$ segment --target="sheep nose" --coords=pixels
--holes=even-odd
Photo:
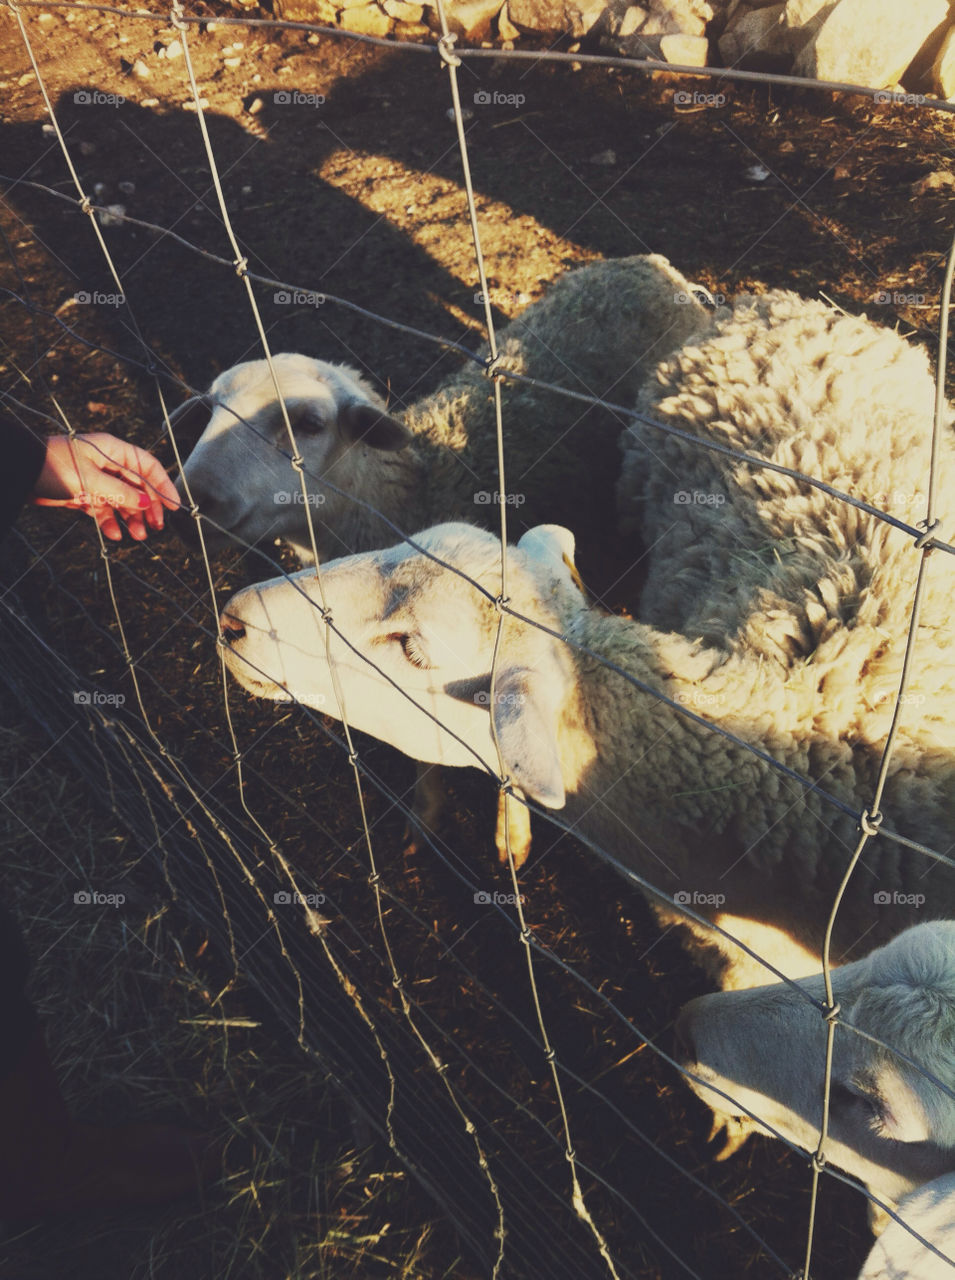
[[[695,1044],[692,1028],[692,1015],[688,1008],[684,1008],[678,1016],[673,1030],[674,1048],[674,1055],[679,1063],[696,1062]]]
[[[239,619],[227,613],[222,613],[220,620],[221,635],[227,644],[233,644],[243,638],[246,633],[244,625]]]

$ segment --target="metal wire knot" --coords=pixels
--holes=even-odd
[[[883,820],[884,815],[880,812],[873,813],[863,810],[860,816],[859,824],[863,833],[871,837],[877,835]]]
[[[437,49],[441,60],[451,67],[457,67],[461,65],[461,59],[454,51],[453,47],[457,37],[455,33],[449,33],[438,38]]]
[[[839,1002],[835,1002],[830,1006],[826,1006],[821,1010],[824,1020],[830,1023],[834,1022],[837,1018],[841,1011],[841,1006]]]
[[[486,377],[496,381],[501,380],[503,376],[503,356],[499,353],[493,356],[489,356],[485,361],[483,370]]]
[[[236,273],[240,278],[246,276],[248,273],[248,262],[246,257],[240,257],[234,261],[233,266],[235,267]]]
[[[809,1163],[814,1172],[820,1173],[825,1169],[827,1161],[825,1155],[821,1150],[817,1150],[812,1156]]]
[[[176,29],[183,32],[187,29],[187,25],[183,19],[183,9],[179,0],[175,0],[171,8],[170,23]]]
[[[494,598],[493,603],[498,613],[504,613],[510,602],[510,597],[501,594]]]
[[[920,550],[925,549],[932,550],[931,544],[934,540],[934,532],[938,527],[940,522],[937,518],[929,524],[922,522],[918,522],[924,526],[924,532],[917,537],[914,544],[915,548]]]

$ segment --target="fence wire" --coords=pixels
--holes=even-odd
[[[363,995],[364,972],[354,965],[325,920],[314,912],[304,912],[305,931],[284,930],[265,890],[279,883],[306,901],[309,887],[248,802],[244,778],[258,775],[249,758],[255,742],[241,747],[231,709],[217,618],[217,585],[203,537],[203,523],[215,526],[192,503],[211,608],[212,626],[193,620],[191,604],[178,620],[216,639],[227,737],[216,744],[231,758],[237,796],[245,818],[211,795],[187,761],[169,749],[158,732],[143,697],[146,677],[169,696],[140,656],[133,656],[113,575],[115,566],[141,585],[141,577],[113,555],[99,532],[99,545],[120,651],[131,682],[139,715],[92,711],[64,726],[57,691],[38,697],[37,685],[47,688],[51,667],[69,684],[86,678],[70,668],[54,644],[26,617],[11,585],[0,595],[10,625],[12,663],[4,663],[3,677],[55,736],[85,728],[94,749],[85,761],[87,775],[114,795],[114,808],[128,821],[146,816],[153,847],[160,854],[174,890],[179,876],[196,895],[205,922],[215,922],[236,970],[249,965],[264,989],[275,983],[277,969],[294,977],[296,1035],[305,1049],[316,1050],[315,1021],[308,1018],[310,972],[316,962],[309,942],[317,940],[339,985],[331,1004],[335,1007],[318,1041],[318,1058],[379,1128],[383,1128],[393,1149],[441,1204],[446,1204],[458,1228],[495,1277],[508,1260],[520,1259],[528,1274],[539,1274],[545,1256],[548,1275],[593,1275],[593,1248],[602,1259],[604,1273],[617,1277],[634,1274],[612,1253],[611,1242],[587,1206],[577,1171],[586,1172],[591,1188],[602,1186],[621,1212],[630,1215],[689,1276],[696,1274],[632,1202],[581,1161],[571,1140],[572,1120],[564,1086],[573,1083],[613,1110],[633,1136],[643,1140],[676,1172],[702,1187],[698,1178],[648,1138],[604,1097],[570,1068],[552,1047],[535,970],[534,955],[602,1003],[647,1048],[679,1072],[684,1070],[646,1035],[607,997],[534,933],[526,918],[504,810],[509,870],[516,900],[514,917],[495,906],[502,923],[523,943],[537,1032],[530,1032],[450,947],[443,957],[526,1037],[548,1064],[562,1137],[495,1082],[403,981],[388,915],[393,907],[420,929],[437,936],[378,870],[363,785],[368,784],[409,817],[410,809],[355,749],[339,684],[335,675],[341,737],[306,708],[310,721],[348,755],[360,816],[366,870],[381,947],[373,951],[399,1001],[391,1009],[375,994]],[[791,981],[827,1022],[821,1141],[810,1157],[811,1196],[803,1274],[808,1277],[813,1251],[813,1230],[821,1173],[858,1186],[826,1165],[832,1054],[836,1027],[858,1031],[839,1015],[831,980],[831,939],[841,899],[870,839],[892,839],[910,850],[953,867],[953,859],[885,827],[880,807],[913,660],[923,580],[932,551],[955,553],[955,547],[937,537],[938,445],[943,423],[948,306],[955,255],[954,241],[943,292],[936,406],[925,520],[915,527],[818,479],[709,442],[635,413],[634,410],[498,368],[494,325],[482,255],[481,231],[468,167],[468,149],[455,71],[464,58],[501,57],[519,60],[575,61],[637,72],[659,71],[661,65],[611,57],[546,52],[457,49],[439,0],[442,35],[435,45],[376,40],[355,33],[304,23],[214,18],[217,24],[310,31],[439,57],[447,71],[484,308],[488,355],[363,308],[345,298],[325,294],[327,300],[422,341],[454,350],[483,365],[492,379],[497,434],[501,592],[496,597],[471,579],[473,587],[499,607],[490,689],[495,687],[501,642],[509,618],[549,630],[509,607],[501,381],[507,377],[590,406],[601,406],[644,426],[690,440],[754,467],[768,467],[845,502],[909,535],[919,553],[907,641],[892,719],[870,805],[859,811],[770,756],[638,680],[586,646],[573,645],[635,686],[708,729],[714,729],[858,821],[861,833],[830,911],[821,958],[826,997],[822,1003]],[[174,231],[128,215],[111,215],[173,239],[179,246],[235,273],[242,279],[261,350],[269,365],[290,451],[278,450],[298,473],[321,600],[315,615],[322,624],[327,649],[331,633],[353,648],[334,624],[321,589],[321,570],[306,481],[311,478],[299,451],[251,284],[300,290],[302,287],[251,273],[232,228],[190,58],[188,28],[210,17],[186,14],[177,0],[169,15],[53,0],[9,1],[78,196],[75,200],[43,184],[0,177],[10,188],[20,185],[69,201],[86,214],[120,295],[125,292],[95,214],[101,212],[83,189],[61,131],[20,10],[36,7],[116,13],[124,18],[170,22],[183,40],[183,66],[231,251],[230,259],[199,248]],[[587,1232],[571,1245],[566,1234],[555,1249],[544,1206],[535,1206],[520,1183],[530,1173],[541,1194],[554,1198],[519,1149],[498,1134],[490,1117],[463,1087],[460,1064],[540,1129],[542,1137],[562,1149],[571,1173],[570,1203]],[[153,378],[166,430],[181,464],[181,455],[165,401],[170,381],[197,395],[163,366],[144,338],[127,301],[125,311],[143,356],[139,366]],[[721,69],[666,68],[689,74],[835,91],[897,101],[897,96],[859,87]],[[399,1117],[408,1115],[409,1103],[436,1118],[443,1111],[441,1150],[424,1152]],[[33,304],[21,278],[21,293],[5,291],[31,318],[55,321],[66,333],[93,349],[134,366],[137,362],[86,339],[59,318]],[[267,919],[269,942],[259,957],[238,955],[237,904],[242,903],[243,924]],[[689,918],[711,924],[587,840],[583,840],[636,883]],[[426,845],[456,877],[477,888],[433,832],[423,832]],[[789,1268],[732,1205],[725,1205],[769,1258],[785,1272]],[[363,922],[348,922],[354,946],[374,949]],[[487,1208],[480,1225],[461,1209],[468,1197]],[[77,434],[48,386],[44,389],[71,439]],[[422,1051],[440,1089],[425,1084],[418,1066]],[[899,1055],[952,1097],[952,1090],[921,1065]],[[29,415],[53,417],[35,406],[4,398]],[[417,531],[397,529],[381,512],[374,512],[397,536],[409,539]],[[570,830],[551,813],[528,805],[557,829]],[[955,111],[955,105],[926,100],[922,109]],[[352,847],[339,850],[357,871],[362,865]],[[893,1053],[893,1047],[862,1031],[861,1036]],[[502,760],[497,784],[509,789]],[[170,876],[170,850],[175,850],[178,871]],[[725,1094],[737,1112],[756,1116]],[[274,863],[264,863],[259,848],[263,844]],[[453,1075],[443,1053],[459,1062]],[[286,792],[275,796],[282,803],[296,803]],[[101,638],[116,646],[109,632],[100,628]],[[569,645],[574,641],[555,632],[548,633]],[[194,605],[206,607],[190,587]],[[762,959],[736,938],[743,951]],[[494,1133],[495,1153],[486,1144]]]

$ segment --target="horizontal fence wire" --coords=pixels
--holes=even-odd
[[[102,781],[104,776],[110,778],[110,790],[116,794],[113,778],[121,781],[125,777],[135,779],[133,786],[126,785],[123,800],[117,811],[141,821],[144,804],[150,816],[150,827],[157,832],[156,847],[163,849],[163,864],[169,874],[168,833],[161,832],[156,817],[157,810],[162,807],[181,816],[183,812],[189,813],[189,825],[193,828],[192,836],[183,841],[177,836],[178,855],[185,860],[186,865],[199,871],[197,879],[203,883],[201,889],[196,885],[197,892],[205,896],[205,912],[199,912],[206,924],[210,921],[205,916],[219,913],[222,921],[215,921],[228,951],[236,960],[234,924],[235,902],[240,899],[250,875],[257,884],[272,875],[257,850],[264,835],[268,844],[269,837],[251,810],[245,809],[250,826],[243,833],[236,814],[229,809],[216,810],[204,795],[196,816],[194,804],[169,803],[170,791],[180,791],[187,782],[186,774],[182,771],[189,768],[180,761],[170,768],[172,757],[150,728],[144,736],[141,724],[129,713],[104,718],[101,714],[89,716],[86,728],[95,730],[93,737],[96,739],[96,763],[90,768],[90,777]],[[457,1164],[449,1164],[436,1179],[432,1165],[416,1149],[410,1135],[402,1131],[400,1140],[391,1132],[394,1148],[409,1163],[409,1167],[442,1203],[449,1204],[455,1223],[478,1254],[485,1257],[496,1272],[501,1263],[505,1232],[509,1256],[512,1250],[523,1253],[532,1270],[528,1274],[534,1274],[533,1267],[538,1266],[543,1255],[538,1253],[547,1235],[545,1216],[535,1222],[531,1221],[526,1196],[522,1196],[520,1178],[510,1177],[511,1167],[495,1165],[495,1177],[501,1193],[495,1224],[493,1210],[483,1229],[475,1229],[473,1221],[463,1221],[460,1213],[461,1197],[474,1194],[479,1203],[486,1203],[489,1184],[486,1177],[482,1180],[480,1168],[475,1166],[473,1153],[465,1154],[464,1146],[458,1141]],[[519,375],[511,375],[506,369],[491,368],[495,353],[491,311],[485,302],[490,339],[490,357],[440,337],[360,307],[344,299],[330,295],[323,295],[328,299],[367,318],[428,343],[451,349],[482,365],[489,373],[493,373],[495,389],[499,386],[499,377],[522,381],[553,394],[569,396],[590,406],[600,406],[644,426],[690,439],[697,446],[710,447],[709,442],[703,442],[666,424],[661,424],[635,413],[631,408],[569,391],[567,389],[536,381]],[[398,1093],[406,1093],[405,1104],[413,1091],[410,1083],[413,1078],[421,1078],[415,1065],[416,1054],[414,1045],[410,1043],[405,1025],[393,1009],[387,1018],[380,1002],[376,1003],[374,1019],[366,1018],[364,1027],[391,1067],[400,1067],[400,1089],[396,1091],[395,1077],[392,1075],[386,1084],[379,1073],[375,1078],[372,1070],[370,1078],[377,1079],[377,1088],[369,1086],[369,1093],[361,1095],[366,1100],[377,1092],[378,1102],[366,1108],[370,1119],[380,1128],[383,1110],[391,1117],[397,1105]],[[913,538],[920,552],[920,564],[924,565],[930,550],[953,552],[955,548],[933,536],[934,528],[932,503],[938,486],[934,465],[931,468],[930,494],[932,495],[926,519],[919,528],[898,520],[863,501],[856,499],[825,484],[823,481],[767,462],[765,459],[756,458],[722,446],[714,448],[744,464],[761,466],[790,476],[800,482],[820,489],[835,500],[844,501],[874,517],[894,526]],[[771,756],[723,730],[724,736],[787,773],[803,787],[816,792],[821,798],[862,823],[860,841],[846,875],[845,883],[870,837],[896,839],[900,844],[937,861],[953,865],[953,860],[945,855],[918,845],[903,834],[891,832],[882,826],[871,832],[866,828],[874,816],[879,816],[878,793],[884,780],[894,736],[899,701],[896,704],[896,716],[885,747],[881,782],[871,809],[856,809],[824,791],[813,781],[785,768]],[[661,71],[661,64],[567,53],[457,49],[448,38],[448,32],[436,45],[402,44],[394,41],[381,41],[373,38],[365,38],[369,42],[395,49],[397,46],[439,56],[453,71],[458,59],[487,56],[537,61],[576,61],[601,66],[616,66],[638,71]],[[37,674],[52,662],[61,661],[54,646],[45,643],[38,645],[38,635],[20,611],[11,607],[10,598],[14,594],[8,590],[0,597],[11,620],[13,630],[20,628],[19,652],[16,654],[16,661],[7,669],[9,664],[4,663],[2,674],[5,681],[17,689],[19,696],[26,703],[34,699],[33,685],[36,683]],[[347,1080],[348,1070],[341,1067],[342,1060],[351,1063],[350,1055],[341,1051],[349,1043],[353,1049],[356,1047],[356,1001],[346,998],[347,984],[341,984],[341,1022],[337,1024],[333,1035],[322,1034],[319,1054],[323,1064],[341,1081],[348,1094],[354,1094],[354,1080]],[[878,98],[883,101],[900,100],[898,96],[853,85],[835,85],[822,82],[811,82],[789,77],[699,68],[666,67],[667,70],[685,71],[685,73],[774,84],[790,84],[799,88],[822,88],[829,92],[840,91]],[[162,235],[169,235],[177,244],[219,265],[240,273],[249,282],[249,296],[254,310],[251,283],[280,288],[299,289],[301,287],[249,273],[240,251],[234,241],[233,247],[238,256],[232,261],[196,247],[179,235],[157,225],[121,215],[117,218]],[[315,963],[315,953],[307,948],[301,949],[301,937],[291,931],[284,937],[277,920],[270,918],[270,928],[274,928],[279,951],[272,957],[273,964],[291,966],[298,987]],[[256,26],[258,25],[314,32],[337,37],[357,38],[355,33],[303,23],[285,23],[254,19],[220,19],[218,17],[198,16],[185,14],[178,6],[174,7],[172,25],[215,22],[220,25]],[[553,1247],[547,1249],[551,1261],[547,1275],[586,1275],[603,1273],[601,1268],[594,1269],[594,1258],[581,1237],[578,1257],[572,1261],[564,1240],[556,1251]],[[537,954],[554,961],[568,976],[588,987],[591,994],[606,999],[572,967],[555,955],[527,929],[520,912],[516,921],[499,909],[502,919],[506,920],[526,945],[529,960],[532,948]],[[371,782],[380,791],[388,794],[394,806],[408,812],[401,799],[376,777],[352,746],[343,710],[345,740],[340,739],[343,748],[352,760],[360,803],[362,794],[359,780]],[[50,4],[34,3],[34,0],[23,0],[23,3],[9,5],[15,14],[20,8],[71,8],[120,14],[123,17],[165,22],[170,21],[167,14],[154,14],[141,10],[137,12],[104,5],[65,4],[60,0]],[[197,393],[161,366],[161,362],[154,356],[133,323],[144,357],[141,363],[125,355],[110,353],[125,363],[139,367],[160,381],[175,384],[193,394]],[[685,706],[667,699],[651,686],[642,684],[599,654],[593,654],[583,646],[575,646],[607,666],[643,692],[648,693],[709,729],[719,728],[687,709]],[[94,219],[97,209],[86,197],[76,200],[41,184],[0,177],[0,181],[8,183],[8,194],[20,185],[43,191],[47,195],[70,201],[77,209],[82,209],[93,223],[104,252],[109,256]],[[827,1064],[831,1062],[831,1045],[836,1024],[850,1032],[856,1029],[834,1014],[831,984],[829,978],[828,948],[822,957],[823,972],[826,976],[826,1004],[813,1000],[829,1018]],[[410,1010],[413,1008],[416,1015],[426,1020],[429,1032],[446,1042],[448,1049],[462,1052],[461,1046],[448,1039],[447,1033],[420,1004],[414,997],[402,991],[400,997],[405,1001],[405,1020],[410,1023]],[[828,1106],[828,1066],[827,1067],[827,1083],[822,1106],[824,1107],[823,1134],[819,1149],[813,1157],[813,1202],[816,1194],[820,1171],[852,1185],[859,1185],[824,1165],[825,1109]],[[37,318],[53,319],[74,337],[101,352],[108,349],[89,343],[57,317],[38,309],[25,297],[7,291],[9,297],[25,307],[34,322]],[[460,1107],[457,1106],[453,1089],[445,1100],[444,1105],[457,1106],[457,1119],[450,1111],[441,1128],[443,1142],[446,1140],[450,1149],[441,1154],[451,1160],[450,1148],[455,1146],[448,1134],[452,1131],[460,1133]],[[710,924],[678,902],[617,863],[630,879],[653,892],[655,896],[670,903],[688,917]],[[51,705],[33,713],[42,720],[52,735],[62,726],[62,707]],[[643,1045],[659,1055],[678,1071],[684,1070],[678,1064],[653,1045],[652,1039],[641,1035],[615,1006],[612,1001],[607,1001],[619,1018],[624,1020]],[[374,861],[370,864],[373,887],[404,911],[412,911],[391,888],[379,881]],[[501,1206],[505,1205],[509,1214],[512,1203],[519,1204],[527,1216],[520,1221],[519,1230],[506,1230],[501,1217]],[[315,1027],[305,1017],[305,994],[300,989],[298,1037],[307,1046]],[[226,859],[224,864],[203,846],[203,838],[210,849],[220,849],[223,833],[229,834],[237,867]],[[291,452],[278,451],[298,469],[304,492],[307,473],[292,437]],[[631,1275],[618,1261],[613,1262],[605,1251],[606,1246],[591,1219],[593,1229],[611,1274]],[[550,1059],[554,1070],[554,1084],[560,1096],[560,1076],[565,1075],[567,1079],[574,1079],[574,1075],[557,1056]],[[460,869],[449,859],[430,833],[424,833],[429,846],[455,874],[460,876]],[[641,1216],[635,1205],[624,1203],[650,1235],[657,1239],[658,1244],[671,1253],[670,1246],[656,1235],[652,1225]],[[510,609],[506,604],[502,607],[498,638],[500,639],[505,615],[549,631],[541,624]],[[505,506],[503,502],[500,505],[502,520],[501,574],[506,574],[506,550]],[[249,767],[243,759],[249,748],[239,750],[229,722],[232,753],[238,766]],[[346,981],[353,983],[362,981],[357,971],[349,970],[346,962],[339,954],[333,963],[341,967],[341,975],[350,974]],[[924,103],[914,105],[944,112],[953,110],[953,104],[939,103],[927,99]],[[380,907],[380,896],[378,913],[385,953],[390,955],[390,944]],[[427,1108],[433,1108],[440,1105],[441,1091],[426,1090]],[[460,116],[460,102],[454,102],[460,142],[466,160],[465,148]],[[562,827],[559,819],[536,806],[529,806],[556,827]],[[414,534],[415,531],[398,530],[380,512],[378,514],[399,538]],[[365,948],[372,944],[360,926],[356,926],[355,934]],[[785,1269],[785,1264],[748,1228],[770,1257]],[[592,1187],[602,1181],[599,1170],[587,1169]],[[214,603],[215,590],[208,558],[203,556]],[[348,644],[347,637],[342,637],[326,611],[327,632],[338,634]],[[939,360],[939,381],[943,380],[945,367],[944,341]],[[951,1090],[925,1070],[919,1068],[928,1079],[950,1094]],[[899,691],[899,700],[905,691],[905,678],[909,667],[908,652]],[[202,112],[198,104],[198,91],[192,82],[193,99],[195,100],[200,127],[202,126]],[[505,492],[503,479],[503,448],[499,448],[500,476],[500,492]],[[203,850],[205,866],[196,868],[195,849]],[[811,1223],[804,1272],[807,1274],[811,1257]],[[490,600],[496,599],[483,586],[471,580],[473,586]],[[481,1071],[479,1064],[469,1062],[470,1068],[491,1083],[487,1073]],[[467,1177],[481,1187],[480,1192],[465,1190]],[[134,676],[133,659],[128,649],[124,651],[130,674]],[[489,1238],[498,1239],[497,1253],[487,1251]],[[933,465],[938,445],[939,416],[936,418],[935,446],[933,447]],[[205,873],[210,873],[217,892],[209,898],[209,883]],[[917,622],[917,608],[913,610],[912,626],[910,631],[910,646]],[[679,1264],[690,1275],[698,1274],[687,1264],[674,1255]],[[50,418],[32,406],[22,406],[26,412]],[[476,252],[480,261],[480,235],[475,223]],[[203,522],[211,524],[202,513],[195,513],[200,530]],[[614,860],[606,851],[597,849],[591,842],[590,846],[612,863]],[[455,1184],[443,1182],[445,1174],[463,1180]],[[275,390],[284,415],[286,413],[278,383]],[[547,1034],[543,1022],[540,1023],[543,1044],[547,1048]],[[830,933],[837,909],[838,897],[829,919]],[[263,989],[268,989],[270,974],[262,974]],[[864,1039],[881,1045],[882,1042],[862,1031]],[[566,643],[573,643],[559,633],[549,632],[554,637]],[[207,607],[198,595],[193,594],[197,607]],[[229,891],[224,886],[225,881],[238,876]],[[107,549],[103,546],[103,556],[108,568],[110,559]],[[366,821],[365,834],[370,855],[370,834]],[[181,621],[188,621],[191,625],[196,626],[191,616],[183,614]],[[304,508],[311,527],[311,514],[307,500]],[[517,887],[516,871],[511,857],[513,883]],[[612,1186],[605,1185],[605,1190],[621,1199]],[[392,978],[397,978],[394,960],[390,961]],[[228,721],[228,694],[224,686],[226,716]],[[68,734],[76,727],[76,721],[61,732]],[[505,596],[506,577],[502,578],[501,598]],[[446,564],[445,567],[465,577],[461,570]],[[478,981],[477,975],[468,971],[469,980]],[[224,224],[228,226],[225,206],[222,206]],[[122,561],[115,562],[137,577]],[[366,1053],[362,1061],[369,1061],[375,1057]],[[558,1139],[544,1127],[553,1143]],[[934,1253],[939,1253],[929,1242],[923,1241]],[[188,784],[186,789],[195,798],[195,791]],[[118,605],[116,615],[117,624],[121,625]],[[943,306],[943,316],[947,310],[947,295]],[[43,85],[39,68],[37,67],[38,81]],[[69,673],[74,680],[79,679],[78,673]],[[198,623],[199,628],[217,636]],[[327,987],[323,991],[322,1001],[327,996]],[[283,883],[279,876],[272,883]],[[48,102],[51,118],[53,118],[52,106]],[[384,955],[379,953],[379,962],[384,961]],[[430,557],[443,565],[439,557]],[[140,708],[146,717],[140,696]],[[672,1164],[672,1158],[660,1153]],[[531,984],[534,985],[533,970],[531,971]],[[12,397],[5,397],[7,403],[11,403]],[[573,1164],[573,1153],[567,1146]],[[354,851],[349,851],[349,856],[354,858]],[[341,1037],[343,1043],[338,1043],[336,1037]],[[413,536],[408,538],[415,547]],[[791,984],[801,991],[799,984]],[[889,1208],[891,1216],[898,1216]],[[330,735],[335,736],[330,730],[324,729]],[[892,1046],[883,1046],[892,1052]],[[484,1121],[487,1130],[490,1121]],[[802,994],[809,1000],[808,992]],[[498,425],[500,443],[500,419]],[[322,1008],[322,1020],[326,1009]],[[66,154],[65,142],[63,143],[64,154]],[[254,430],[253,424],[245,423]],[[488,290],[483,290],[486,299]],[[314,533],[311,534],[314,548]],[[337,1061],[339,1070],[334,1070]],[[586,1083],[577,1078],[579,1084]],[[472,220],[474,215],[472,199]],[[324,485],[328,483],[320,477]],[[174,820],[173,827],[179,824]],[[318,717],[312,716],[317,723]],[[286,414],[286,426],[289,426]],[[152,737],[153,745],[148,741]]]

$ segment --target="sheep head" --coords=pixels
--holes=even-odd
[[[340,719],[339,689],[349,724],[392,744],[416,760],[453,765],[485,765],[498,773],[497,737],[508,777],[528,796],[556,809],[566,800],[558,740],[558,718],[562,702],[574,687],[573,663],[564,644],[535,627],[506,616],[492,693],[491,676],[499,616],[494,600],[500,593],[500,543],[493,535],[463,523],[437,526],[396,547],[333,561],[322,568],[321,581],[311,569],[256,585],[233,596],[221,617],[227,664],[239,683],[260,697],[294,699]],[[512,609],[557,631],[585,603],[572,562],[573,536],[559,526],[538,526],[508,550],[508,594]],[[322,617],[323,594],[334,625],[326,630]]]
[[[207,544],[213,550],[232,544],[229,534],[250,545],[279,537],[290,543],[306,563],[312,560],[306,510],[311,512],[320,554],[326,553],[330,543],[340,550],[342,545],[328,532],[340,526],[349,500],[322,483],[323,479],[348,493],[356,490],[359,476],[361,492],[368,490],[367,456],[401,449],[412,438],[404,426],[388,415],[384,403],[355,371],[289,352],[273,356],[274,370],[303,464],[307,504],[298,472],[291,466],[289,436],[269,366],[265,360],[241,363],[219,375],[205,396],[191,398],[169,416],[172,430],[204,429],[184,464],[178,488],[185,505],[189,494],[206,520],[202,529]],[[194,527],[183,513],[177,526],[186,538]],[[271,500],[261,501],[265,491]]]
[[[906,1056],[894,1054],[841,1026],[835,1030],[827,1159],[864,1181],[875,1195],[895,1201],[921,1184],[955,1168],[955,1098],[919,1072],[910,1058],[955,1092],[955,922],[934,921],[911,928],[865,958],[832,971],[834,992],[842,1020],[898,1049]],[[739,1120],[734,1103],[783,1137],[809,1151],[815,1151],[820,1135],[826,1024],[817,1007],[784,982],[744,990],[720,992],[690,1001],[679,1015],[677,1034],[692,1089],[710,1106],[731,1135],[762,1128],[745,1115]],[[817,1000],[825,999],[822,974],[800,984]]]

